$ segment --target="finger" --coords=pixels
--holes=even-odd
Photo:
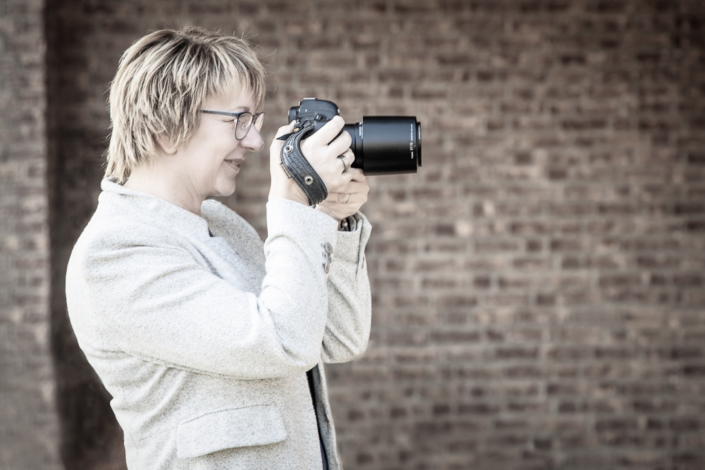
[[[349,193],[336,193],[337,195],[336,201],[340,204],[348,204],[352,195]]]
[[[357,168],[350,167],[348,171],[351,175],[351,177],[352,181],[357,182],[365,182],[366,178],[364,174],[361,169]]]
[[[341,131],[345,123],[342,117],[336,116],[327,123],[318,131],[307,139],[313,144],[320,145],[328,145]]]
[[[294,123],[293,122],[288,125],[280,127],[277,131],[276,136],[272,141],[270,145],[270,156],[277,154],[280,150],[284,143],[284,142],[278,139],[278,137],[284,135],[293,131],[293,127]]]
[[[340,170],[339,168],[340,173],[343,173],[347,171],[347,164],[344,157],[343,156],[339,156],[338,159],[342,165],[340,165]]]
[[[347,193],[351,195],[350,202],[358,203],[363,204],[367,201],[368,197],[368,192],[365,187],[364,189],[360,190],[352,190]]]
[[[351,180],[346,184],[337,188],[331,192],[356,193],[369,193],[369,186],[366,181],[354,181],[351,176]]]
[[[346,151],[346,152],[341,155],[340,154],[337,158],[341,161],[342,165],[341,171],[344,172],[349,170],[354,161],[354,157],[351,153]]]
[[[331,205],[342,206],[346,205],[353,206],[362,202],[366,201],[365,196],[361,193],[343,193],[340,192],[336,193],[330,193],[325,201],[321,202],[321,204]]]
[[[284,142],[278,139],[279,136],[284,135],[293,131],[294,121],[288,125],[280,127],[277,131],[276,136],[272,141],[270,145],[270,164],[276,164],[278,165],[281,161],[280,153],[283,146]]]
[[[337,175],[334,179],[327,183],[329,195],[330,193],[349,192],[345,190],[351,182],[351,178],[348,172],[344,172]],[[337,164],[340,165],[340,163]]]
[[[340,175],[341,179],[342,179],[341,183],[344,185],[349,185],[351,181],[351,175],[349,172],[345,172]]]
[[[295,121],[292,121],[292,122],[285,126],[280,127],[277,131],[275,137],[276,138],[277,138],[287,133],[291,133],[294,129]]]
[[[351,149],[349,147],[342,155],[342,156],[346,163],[348,167],[351,167],[355,160],[355,156]]]
[[[342,155],[347,152],[350,148],[352,141],[351,137],[347,132],[343,132],[343,133],[330,143],[328,146],[330,152],[335,155]]]

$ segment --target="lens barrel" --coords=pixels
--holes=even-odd
[[[344,126],[343,130],[350,134],[352,141],[351,148],[355,155],[355,160],[352,166],[361,169],[365,175],[397,174],[404,173],[416,173],[418,167],[422,166],[421,153],[421,124],[412,116],[365,116],[361,122]]]

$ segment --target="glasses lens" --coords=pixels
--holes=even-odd
[[[256,129],[259,133],[261,131],[263,124],[265,114],[264,112],[257,115],[257,116],[254,123]]]
[[[245,112],[239,116],[236,125],[236,131],[235,133],[236,139],[241,140],[246,136],[252,124],[253,119],[253,115],[249,112]]]

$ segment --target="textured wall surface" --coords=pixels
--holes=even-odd
[[[0,1],[0,468],[9,470],[34,468],[51,469],[59,468],[59,432],[54,403],[55,388],[50,343],[50,325],[49,218],[45,129],[46,92],[44,80],[44,40],[41,0]]]
[[[424,166],[417,175],[370,177],[370,201],[363,209],[375,227],[367,252],[374,293],[374,327],[368,355],[355,363],[327,368],[341,452],[348,469],[593,469],[598,468],[705,469],[705,8],[701,1],[496,0],[246,1],[53,0],[51,18],[51,115],[57,124],[55,218],[52,246],[54,270],[53,299],[66,465],[119,465],[118,437],[103,393],[76,348],[65,320],[62,273],[71,247],[95,207],[108,124],[104,94],[122,51],[145,32],[167,26],[199,25],[250,36],[270,70],[265,138],[285,122],[287,108],[306,95],[336,100],[349,122],[370,114],[417,114],[424,131]],[[269,180],[266,155],[249,157],[239,178],[237,194],[227,201],[265,236],[264,209]],[[22,327],[34,334],[33,317],[5,313],[1,336]],[[21,158],[41,152],[28,144]],[[32,178],[31,166],[21,166],[23,178]],[[3,141],[3,168],[11,154]],[[10,230],[2,220],[2,238]]]

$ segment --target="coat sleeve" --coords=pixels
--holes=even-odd
[[[363,354],[367,347],[371,325],[371,295],[365,255],[365,247],[371,233],[371,225],[363,214],[357,213],[358,223],[356,232],[337,232],[337,239],[327,284],[329,301],[328,318],[323,339],[323,361],[329,363],[347,362]]]
[[[265,242],[266,272],[260,295],[241,290],[210,272],[184,247],[165,239],[121,231],[115,236],[93,237],[94,241],[69,263],[67,294],[72,322],[77,321],[78,329],[89,320],[100,326],[99,347],[119,350],[148,361],[197,372],[248,379],[279,377],[302,372],[313,367],[321,358],[321,347],[327,316],[328,300],[325,271],[322,262],[323,244],[336,242],[336,223],[326,215],[291,201],[277,200],[267,204],[268,237]]]

